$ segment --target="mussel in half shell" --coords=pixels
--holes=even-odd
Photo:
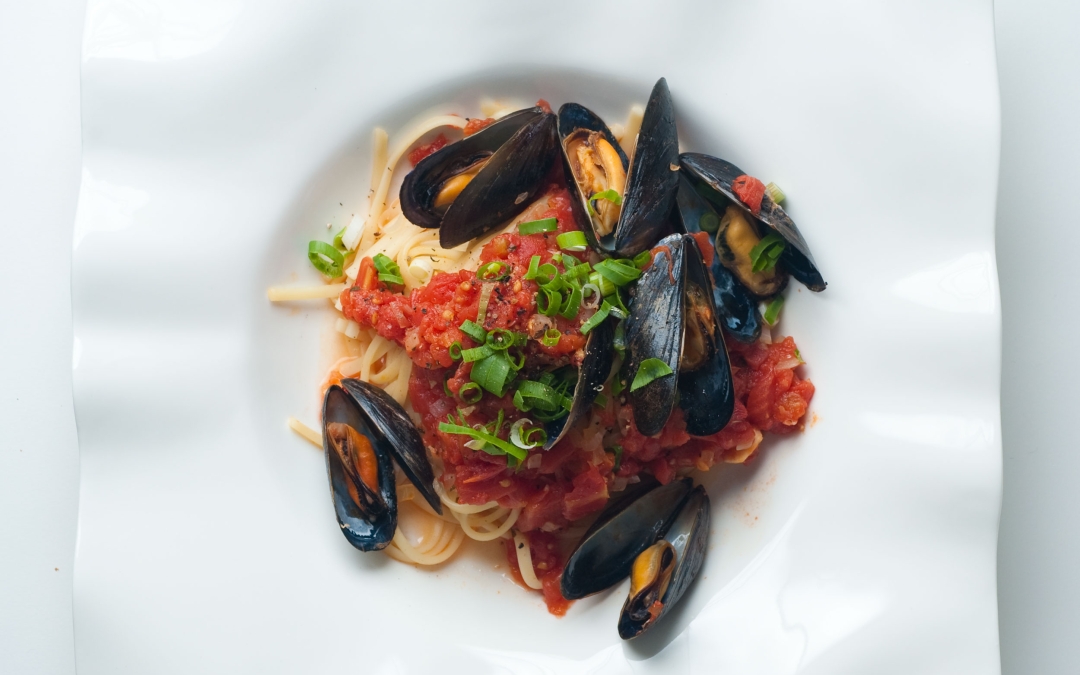
[[[759,298],[771,296],[782,290],[786,278],[785,271],[812,291],[824,291],[826,284],[815,263],[805,240],[787,213],[766,194],[756,215],[736,196],[732,188],[732,181],[746,173],[734,165],[722,159],[699,153],[684,153],[679,157],[682,170],[695,188],[718,207],[721,218],[716,238],[716,249],[723,264],[732,271],[749,291]],[[774,233],[784,241],[785,245],[777,266],[770,270],[753,272],[750,256],[752,250],[768,233]]]
[[[698,485],[686,498],[670,526],[660,540],[640,553],[634,560],[630,572],[630,591],[619,617],[618,630],[622,639],[631,639],[640,635],[653,625],[679,601],[700,570],[704,559],[710,523],[710,501],[703,487]]]
[[[667,228],[678,182],[678,140],[672,101],[666,80],[662,77],[654,87],[644,113],[633,155],[628,160],[605,123],[587,108],[575,103],[564,104],[559,110],[558,129],[567,181],[578,198],[571,201],[575,215],[593,248],[602,254],[620,257],[631,257],[652,246]]]
[[[547,440],[544,445],[544,450],[549,449],[561,440],[569,430],[573,428],[577,421],[586,415],[602,389],[611,371],[613,360],[612,340],[614,331],[609,321],[604,321],[590,332],[584,350],[584,356],[578,370],[572,398],[573,402],[566,416],[545,425]]]
[[[410,222],[421,227],[440,228],[440,244],[445,248],[452,248],[494,230],[525,210],[544,186],[543,182],[558,154],[558,145],[555,115],[537,107],[512,113],[472,135],[445,147],[419,162],[405,178],[400,191],[401,210]]]
[[[713,287],[695,240],[691,235],[676,234],[663,238],[653,250],[653,262],[643,273],[632,292],[625,332],[627,347],[627,394],[638,431],[647,437],[660,433],[677,403],[684,413],[687,432],[698,437],[720,432],[733,415],[735,399],[731,369],[718,313],[713,302]],[[660,360],[671,372],[642,383],[634,382],[646,360]]]
[[[750,343],[757,341],[761,332],[761,318],[758,311],[758,301],[735,277],[731,271],[721,263],[720,254],[713,254],[710,269],[713,281],[713,300],[727,332],[741,342]],[[677,209],[683,231],[690,233],[705,232],[714,240],[722,220],[712,206],[696,192],[685,176],[681,176],[677,196]]]
[[[346,539],[361,551],[379,550],[386,547],[395,535],[397,518],[397,499],[392,457],[435,511],[441,513],[441,504],[433,486],[434,475],[419,433],[403,409],[385,392],[361,380],[346,379],[339,385],[332,385],[326,392],[323,407],[323,440],[332,499],[339,524]]]
[[[661,486],[650,477],[616,497],[608,504],[584,535],[568,558],[561,579],[561,590],[564,597],[572,601],[607,589],[628,576],[634,561],[640,553],[655,543],[667,530],[692,487],[691,479],[686,478]]]

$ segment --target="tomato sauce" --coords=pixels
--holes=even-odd
[[[461,415],[467,425],[487,424],[504,414],[503,438],[513,420],[525,416],[514,406],[510,392],[501,398],[486,392],[480,401],[469,405],[458,396],[463,385],[470,381],[472,364],[454,361],[449,350],[456,341],[465,349],[477,346],[459,327],[466,320],[476,321],[483,284],[474,270],[433,274],[429,283],[406,296],[371,277],[341,294],[344,315],[404,347],[414,363],[409,385],[409,398],[420,419],[424,442],[442,463],[444,486],[454,489],[461,504],[482,504],[496,500],[502,507],[522,509],[514,528],[528,536],[535,568],[550,612],[561,616],[569,605],[558,590],[563,561],[556,533],[575,521],[601,510],[613,492],[649,473],[665,484],[691,469],[706,470],[719,461],[741,462],[754,453],[763,432],[786,434],[801,430],[814,387],[794,372],[802,362],[792,337],[770,344],[745,345],[728,338],[737,404],[731,421],[718,433],[705,437],[690,436],[678,407],[657,437],[645,437],[636,430],[630,408],[606,386],[604,407],[594,404],[591,415],[548,451],[532,450],[519,468],[509,468],[506,458],[466,447],[470,437],[439,431],[439,423]],[[537,219],[556,217],[556,231],[529,235],[499,234],[481,250],[481,265],[498,260],[509,265],[509,277],[493,283],[483,323],[485,329],[505,328],[535,337],[537,283],[524,279],[533,255],[548,263],[559,252],[556,235],[576,229],[567,189],[553,185],[546,195],[547,208]],[[586,340],[579,330],[593,310],[582,309],[575,319],[553,318],[561,339],[551,348],[532,338],[525,348],[526,368],[580,365]],[[521,582],[512,539],[506,549],[513,577]],[[712,246],[701,246],[704,256],[711,258]],[[589,252],[573,254],[581,260],[588,259]]]

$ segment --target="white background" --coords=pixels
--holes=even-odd
[[[1074,635],[1080,598],[1079,547],[1071,526],[1080,512],[1080,492],[1073,486],[1080,464],[1070,412],[1080,368],[1070,339],[1080,324],[1074,312],[1077,282],[1069,264],[1080,241],[1077,218],[1070,217],[1072,188],[1080,179],[1080,47],[1074,26],[1080,25],[1080,5],[1062,0],[1001,0],[996,7],[1002,111],[1002,142],[997,244],[1004,316],[1002,409],[1005,456],[1005,494],[999,555],[1000,616],[1003,670],[1007,675],[1073,673],[1080,658],[1080,643]],[[74,673],[71,619],[71,576],[77,512],[78,456],[71,402],[70,252],[72,227],[79,184],[79,69],[83,8],[79,0],[39,0],[0,5],[0,345],[0,579],[0,673]]]

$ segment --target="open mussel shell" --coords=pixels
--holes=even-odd
[[[720,261],[720,256],[714,253],[710,270],[713,281],[713,299],[727,332],[741,342],[752,343],[758,340],[761,330],[761,318],[758,311],[758,301]],[[687,233],[705,232],[713,241],[720,224],[720,215],[693,187],[685,176],[681,176],[677,196],[677,211],[682,229]]]
[[[388,452],[412,484],[437,513],[442,513],[441,501],[434,489],[434,473],[420,434],[404,409],[385,391],[367,382],[353,378],[342,379],[341,385],[350,395],[383,439]]]
[[[578,371],[571,407],[567,415],[560,419],[546,424],[547,441],[544,445],[545,450],[549,449],[559,442],[578,420],[587,415],[594,401],[601,391],[611,371],[613,360],[613,329],[609,321],[604,320],[590,332],[584,350],[584,356]]]
[[[568,558],[561,579],[561,590],[564,597],[572,601],[604,590],[626,578],[636,557],[666,532],[692,487],[689,477],[659,487],[654,478],[649,478],[629,488],[609,503],[587,531]]]
[[[571,201],[575,214],[592,247],[604,255],[619,257],[631,257],[651,247],[668,226],[678,183],[678,141],[673,104],[666,80],[661,78],[654,87],[644,113],[634,152],[628,163],[610,131],[596,115],[582,106],[573,103],[565,104],[559,111],[559,138],[568,181],[577,198]],[[610,207],[606,203],[590,210],[590,198],[596,191],[578,168],[590,164],[579,160],[572,143],[584,131],[598,131],[623,161],[621,166],[625,171],[624,186],[620,193],[622,200],[616,223],[604,219],[603,210]],[[605,164],[597,159],[594,165],[599,166]]]
[[[407,219],[418,226],[440,229],[440,244],[445,248],[451,248],[488,233],[524,211],[544,186],[544,179],[558,154],[555,116],[537,107],[512,113],[474,134],[445,147],[419,162],[403,181],[400,193],[401,208]]]
[[[626,378],[631,385],[626,394],[633,411],[635,425],[643,435],[654,436],[662,430],[677,402],[684,414],[687,432],[698,437],[719,432],[730,419],[734,410],[734,390],[731,369],[718,313],[713,302],[713,287],[695,240],[691,235],[676,234],[663,238],[654,249],[653,261],[639,279],[631,294],[630,312],[625,325],[627,347]],[[659,359],[673,371],[635,389],[631,383],[646,359]]]
[[[323,442],[332,499],[339,524],[346,539],[355,547],[363,551],[381,550],[387,546],[394,536],[397,518],[397,502],[394,472],[386,442],[349,393],[340,386],[332,385],[325,395],[323,409]],[[364,475],[375,478],[372,486],[364,479]]]
[[[640,635],[663,617],[682,597],[700,570],[704,560],[710,524],[710,501],[703,487],[698,485],[687,497],[661,540],[646,549],[635,558],[631,571],[631,590],[619,616],[618,631],[622,639],[631,639]]]
[[[745,173],[735,165],[722,159],[699,153],[683,153],[679,158],[682,169],[692,184],[725,209],[730,205],[736,206],[742,213],[743,217],[780,236],[787,244],[779,262],[792,276],[813,291],[819,292],[825,290],[826,284],[814,261],[808,245],[795,224],[782,208],[771,199],[767,193],[763,197],[759,213],[755,216],[738,198],[732,190],[732,181]],[[753,279],[741,279],[748,289],[760,296],[773,295],[783,287],[755,289]]]

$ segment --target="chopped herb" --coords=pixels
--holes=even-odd
[[[754,246],[750,253],[751,264],[753,273],[770,271],[775,267],[786,246],[784,240],[775,233],[769,233]]]
[[[584,251],[588,248],[585,236],[583,232],[575,230],[563,233],[557,236],[556,240],[560,248],[567,251],[578,252]]]
[[[340,277],[343,273],[344,263],[344,255],[333,246],[321,241],[313,240],[309,242],[308,257],[313,266],[321,273],[331,279]]]
[[[383,282],[389,284],[403,286],[404,282],[398,265],[390,258],[384,254],[380,253],[375,255],[372,259],[378,273],[378,279]]]
[[[548,232],[556,230],[558,226],[556,218],[552,217],[543,219],[530,221],[521,223],[518,226],[519,233],[522,235],[529,235],[539,233]]]
[[[667,363],[657,358],[647,358],[641,362],[630,388],[631,393],[647,385],[658,378],[674,373]]]
[[[459,328],[462,332],[479,344],[484,344],[487,336],[487,331],[480,325],[470,320],[467,320],[463,322]]]
[[[770,327],[775,326],[778,321],[780,312],[784,304],[784,297],[781,295],[777,295],[768,305],[763,315],[763,319]]]

